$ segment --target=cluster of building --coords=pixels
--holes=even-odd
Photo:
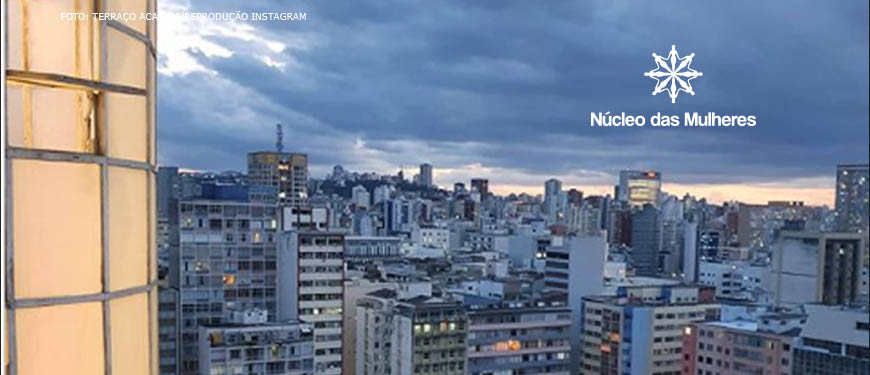
[[[662,174],[655,171],[622,171],[613,194],[586,196],[577,189],[564,190],[559,179],[547,180],[543,196],[492,194],[486,178],[453,184],[452,191],[435,186],[432,166],[424,163],[415,177],[349,172],[338,166],[324,179],[309,178],[305,154],[265,151],[248,154],[248,173],[198,173],[162,166],[158,172],[158,234],[161,282],[159,304],[160,373],[168,375],[221,374],[465,374],[478,375],[553,374],[717,375],[722,374],[867,374],[869,366],[867,297],[868,165],[838,166],[835,210],[782,201],[756,206],[734,202],[715,204],[691,196],[675,197],[662,192]]]

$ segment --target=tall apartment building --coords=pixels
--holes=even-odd
[[[280,322],[269,322],[265,310],[252,309],[243,311],[233,311],[223,323],[199,326],[199,354],[200,374],[260,375],[264,374],[287,375],[314,375],[314,345],[311,325],[292,321]]]
[[[308,154],[269,151],[249,152],[247,156],[248,172],[248,182],[253,185],[263,185],[272,186],[277,189],[278,202],[283,205],[300,206],[307,204],[308,196],[307,190],[308,174]]]
[[[254,308],[266,310],[270,319],[277,317],[278,309],[277,257],[278,211],[275,205],[255,202],[197,199],[179,203],[180,243],[178,254],[173,255],[169,279],[172,286],[178,289],[180,296],[181,315],[180,320],[181,374],[195,375],[200,373],[198,362],[199,326],[219,324],[223,322],[228,311]]]
[[[177,289],[163,285],[158,286],[158,324],[159,370],[159,375],[179,375],[180,362],[180,349],[178,341],[179,340],[181,309],[179,303],[179,293]]]
[[[645,204],[641,209],[636,211],[632,214],[631,225],[631,257],[635,271],[635,275],[655,277],[659,275],[660,271],[659,263],[659,258],[662,247],[662,236],[663,228],[659,210],[650,204]]]
[[[544,257],[545,265],[545,290],[562,293],[564,301],[572,311],[571,318],[572,323],[571,330],[571,359],[573,368],[578,365],[583,316],[582,302],[585,296],[601,294],[603,288],[604,266],[606,256],[607,246],[603,236],[589,237],[567,237],[553,236],[545,247]]]
[[[571,310],[564,306],[539,306],[530,304],[526,306],[506,306],[469,310],[468,315],[468,374],[475,375],[518,374],[541,374],[570,375],[570,346]]]
[[[156,21],[106,22],[94,19],[74,21],[59,18],[60,12],[111,12],[122,7],[129,12],[156,12],[156,0],[143,0],[132,4],[119,0],[96,2],[54,1],[50,2],[12,1],[3,2],[5,57],[5,173],[5,230],[4,254],[6,261],[4,314],[4,370],[14,374],[104,374],[157,374],[157,293],[156,284],[155,133]]]
[[[777,304],[789,304],[820,303],[837,305],[850,304],[860,297],[860,284],[864,244],[863,235],[852,233],[817,233],[784,231],[780,235],[780,239],[774,254],[772,264],[774,296]]]
[[[861,165],[837,165],[835,206],[837,230],[844,232],[868,232],[870,209],[870,171],[867,164]]]
[[[584,319],[582,334],[582,350],[579,370],[582,375],[670,375],[681,374],[683,369],[682,341],[684,330],[690,323],[711,320],[718,320],[720,307],[714,300],[712,288],[676,285],[647,286],[618,287],[615,295],[588,296],[583,299]]]
[[[870,171],[867,164],[861,165],[837,165],[835,208],[837,230],[841,232],[861,233],[864,238],[864,267],[870,266],[870,196]]]
[[[309,229],[294,229],[302,227],[314,228],[323,226],[316,223],[305,225],[298,223],[290,223],[285,220],[281,238],[279,283],[282,289],[290,292],[281,295],[279,314],[280,319],[296,319],[313,325],[314,345],[314,365],[316,374],[341,374],[342,366],[343,302],[344,296],[344,247],[345,239],[343,234]],[[296,209],[284,206],[285,218],[293,217],[286,212]],[[301,215],[294,218],[305,220],[310,219],[312,215]],[[326,214],[320,214],[321,219],[326,221]]]
[[[852,308],[837,306],[810,305],[805,306],[808,317],[807,322],[800,335],[800,339],[793,353],[792,375],[870,375],[870,315],[866,307],[860,308]]]
[[[692,323],[684,328],[683,347],[684,362],[682,375],[711,374],[768,374],[787,375],[791,374],[792,352],[798,329],[781,333],[765,330],[756,322],[737,321],[727,322]]]
[[[386,290],[371,293],[357,302],[356,351],[356,374],[362,375],[385,374],[396,375],[429,374],[464,375],[467,367],[466,346],[468,323],[465,308],[459,303],[426,296],[421,296],[397,301],[393,292]]]
[[[363,185],[358,185],[353,187],[351,191],[352,195],[351,197],[351,201],[357,208],[362,209],[369,208],[371,205],[371,195]]]
[[[419,166],[419,181],[421,185],[426,186],[434,186],[433,173],[433,168],[431,164],[425,163]]]
[[[566,214],[567,202],[567,196],[562,191],[562,182],[554,177],[545,182],[543,210],[547,215],[548,222],[551,224],[564,222]]]
[[[647,204],[658,207],[661,190],[661,173],[653,171],[622,170],[619,175],[618,199],[622,201],[629,202],[632,207],[642,207]]]
[[[489,194],[489,183],[488,179],[480,178],[475,178],[470,180],[471,191],[476,192],[480,194],[480,200],[484,201],[488,200]]]
[[[388,289],[380,289],[372,292],[363,297],[357,299],[353,307],[355,316],[354,365],[353,374],[363,375],[398,374],[401,367],[400,360],[410,358],[409,348],[403,348],[404,343],[410,344],[410,325],[403,327],[399,325],[396,308],[398,301],[396,292]],[[394,365],[399,365],[394,371]],[[406,367],[408,373],[410,367]]]

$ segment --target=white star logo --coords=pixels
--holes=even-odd
[[[695,78],[702,76],[704,74],[695,70],[690,68],[694,53],[682,58],[679,57],[674,44],[666,58],[653,53],[652,55],[657,65],[656,69],[644,73],[645,76],[655,79],[657,83],[652,95],[667,91],[673,104],[681,90],[691,95],[695,94],[692,88],[690,81]]]

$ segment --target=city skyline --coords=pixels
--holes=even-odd
[[[104,0],[96,2],[8,0],[4,17],[4,140],[3,375],[79,374],[84,375],[685,375],[740,374],[852,375],[870,372],[870,165],[867,161],[868,64],[866,15],[870,4],[821,6],[805,0],[780,7],[755,3],[747,15],[739,3],[635,4],[620,0],[558,3],[377,1],[341,4],[304,0],[290,4],[217,0]],[[653,97],[648,76],[650,50],[660,69]],[[706,122],[670,126],[683,114]],[[648,118],[650,127],[626,126]],[[671,44],[668,63],[658,56]]]
[[[160,29],[174,31],[161,36],[159,78],[160,164],[200,169],[242,169],[244,161],[234,156],[248,151],[272,148],[275,122],[284,124],[286,150],[310,154],[312,176],[322,176],[336,163],[350,169],[394,173],[399,165],[411,167],[427,161],[437,168],[435,182],[442,186],[473,177],[490,178],[494,191],[536,191],[550,176],[562,179],[566,186],[608,186],[621,169],[653,169],[663,171],[667,189],[750,202],[764,202],[773,196],[831,206],[834,188],[829,178],[838,164],[867,163],[867,45],[866,4],[834,4],[796,3],[785,18],[775,5],[760,6],[753,13],[743,13],[741,3],[684,5],[695,17],[672,15],[651,5],[626,7],[611,3],[555,4],[548,8],[527,8],[511,3],[489,6],[460,4],[428,11],[400,4],[334,6],[317,2],[299,2],[292,10],[307,13],[306,21],[188,24],[167,20]],[[649,114],[690,112],[757,115],[759,124],[753,128],[715,129],[621,129],[588,127],[589,112],[608,111]],[[649,79],[641,75],[653,67],[650,53],[664,54],[672,43],[686,53],[696,53],[694,63],[706,76],[693,82],[697,95],[683,97],[674,105],[650,95]],[[161,0],[161,11],[271,11],[271,4],[254,2],[239,9],[237,3]],[[837,72],[820,80],[807,73],[820,70]],[[817,49],[806,51],[807,40]]]

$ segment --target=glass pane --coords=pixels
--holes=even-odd
[[[135,375],[149,375],[149,342],[150,338],[149,325],[149,308],[150,304],[147,292],[112,300],[110,304],[112,373],[116,374]]]
[[[140,18],[139,15],[147,11],[148,0],[108,0],[106,3],[106,11],[112,13],[135,13],[136,15],[135,20],[119,20],[119,23],[123,24],[145,35],[146,33],[146,27],[145,20]]]
[[[147,284],[147,257],[148,253],[147,222],[147,208],[146,176],[145,171],[116,167],[110,167],[108,183],[109,195],[109,252],[110,284],[111,290],[118,290]]]
[[[146,81],[146,47],[142,42],[112,28],[107,28],[106,46],[107,48],[107,73],[106,81],[112,83],[126,85],[144,89]]]
[[[91,116],[93,105],[92,95],[84,91],[58,89],[27,85],[7,85],[10,96],[8,104],[10,109],[9,144],[18,147],[79,152],[92,152],[94,143],[91,128]],[[30,130],[26,128],[28,105],[30,109]]]
[[[7,57],[7,69],[23,70],[22,60],[23,52],[21,47],[23,42],[22,37],[23,33],[22,22],[21,2],[25,0],[11,0],[7,2],[8,17],[6,18],[7,24],[7,39],[3,42],[8,42],[7,46],[8,50]]]
[[[29,160],[12,160],[12,189],[14,236],[14,263],[15,293],[17,298],[28,298],[95,293],[102,290],[100,173],[97,165],[78,163],[52,162]]]
[[[15,338],[16,342],[18,374],[24,375],[37,374],[104,374],[104,354],[102,312],[101,304],[97,302],[88,303],[17,309]]]
[[[146,162],[146,154],[148,146],[146,112],[146,98],[141,96],[111,93],[106,93],[105,98],[105,122],[103,126],[108,126],[108,155],[117,158]]]
[[[60,13],[79,12],[91,14],[90,1],[51,0],[26,1],[27,10],[28,52],[27,63],[30,71],[53,73],[92,79],[91,68],[92,47],[91,38],[93,34],[93,21],[64,20],[60,18]]]
[[[25,116],[23,95],[25,91],[25,87],[21,85],[7,84],[6,106],[7,110],[6,112],[8,144],[14,146],[23,147],[25,143],[24,115]]]

